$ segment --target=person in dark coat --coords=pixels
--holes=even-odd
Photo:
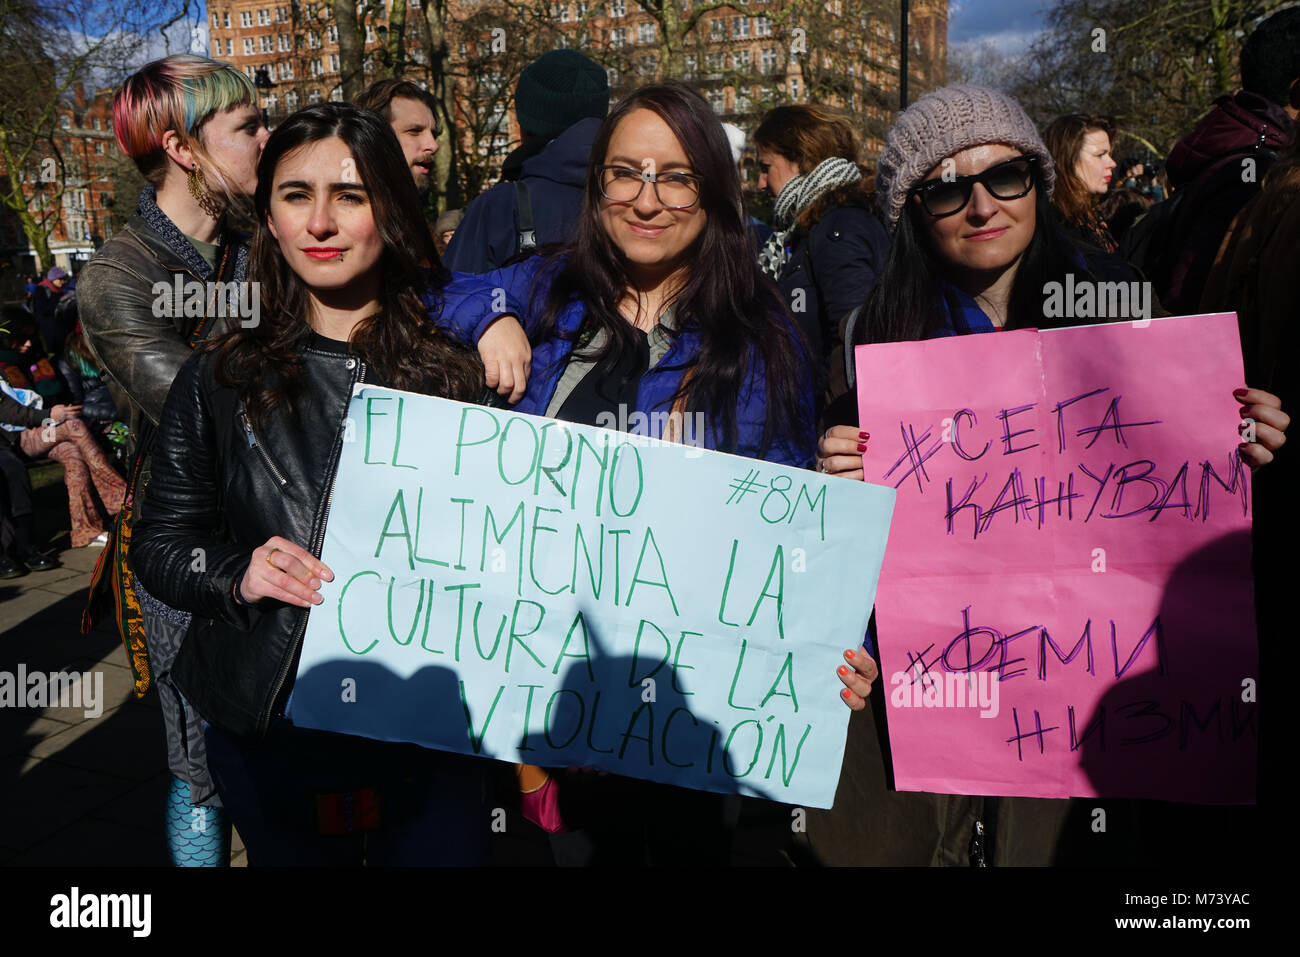
[[[820,397],[826,386],[828,369],[840,346],[839,321],[869,294],[886,259],[889,241],[884,227],[872,210],[873,196],[870,171],[858,163],[859,143],[846,117],[820,106],[792,105],[769,110],[752,136],[759,160],[759,186],[776,197],[772,235],[760,251],[760,265],[779,285],[787,305],[810,341],[817,371],[816,394]]]
[[[589,155],[609,102],[608,78],[603,68],[574,50],[555,50],[544,55],[522,71],[516,91],[516,111],[524,143],[507,157],[502,168],[502,181],[470,203],[442,259],[445,266],[458,272],[483,273],[498,268],[526,248],[566,242],[573,234],[582,204]],[[525,192],[531,209],[532,235],[521,241],[521,232],[527,234],[528,217],[520,215],[520,191]]]
[[[1294,137],[1300,105],[1300,8],[1289,8],[1269,18],[1250,35],[1241,51],[1242,90],[1219,98],[1214,108],[1171,152],[1165,168],[1174,195],[1154,208],[1132,228],[1122,252],[1154,282],[1157,296],[1175,314],[1195,314],[1218,250],[1234,217],[1258,192],[1266,173]],[[1149,253],[1139,253],[1137,247],[1144,240]]]
[[[71,329],[62,327],[57,314],[57,307],[64,294],[68,273],[60,267],[54,266],[49,269],[44,280],[37,285],[32,295],[32,310],[38,324],[40,335],[47,353],[56,357],[61,352],[63,341]]]

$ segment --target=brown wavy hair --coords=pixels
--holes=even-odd
[[[806,232],[830,209],[846,205],[861,206],[870,210],[874,205],[874,171],[860,162],[860,147],[857,136],[847,115],[843,112],[822,106],[798,104],[774,108],[767,113],[751,137],[756,147],[774,152],[797,164],[801,173],[809,173],[828,158],[841,157],[857,162],[863,175],[860,181],[827,191],[796,216],[796,225],[798,232]]]
[[[305,284],[289,266],[267,224],[272,186],[277,165],[286,154],[306,144],[337,137],[349,147],[366,190],[383,245],[380,311],[357,324],[350,337],[351,348],[393,388],[477,402],[484,392],[483,364],[475,352],[435,329],[420,292],[432,292],[434,312],[443,308],[441,291],[448,277],[441,265],[396,135],[379,114],[344,103],[328,103],[307,108],[290,116],[270,137],[259,160],[257,189],[254,197],[257,225],[251,249],[248,278],[261,284],[260,323],[223,336],[210,346],[218,351],[216,373],[219,384],[236,388],[255,423],[280,406],[292,412],[303,385],[300,349],[312,332],[307,317],[310,306]]]
[[[1065,223],[1078,226],[1087,225],[1096,218],[1096,199],[1075,172],[1075,166],[1083,149],[1086,136],[1093,131],[1104,131],[1114,144],[1115,134],[1114,123],[1110,118],[1091,114],[1074,113],[1061,116],[1052,121],[1043,131],[1043,140],[1053,160],[1056,172],[1055,188],[1051,198],[1052,206]]]

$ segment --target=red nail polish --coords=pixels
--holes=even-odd
[[[869,440],[871,434],[860,430],[859,435],[860,439],[864,440]]]
[[[857,446],[857,451],[860,453],[864,453],[867,449],[866,443],[859,443]]]
[[[851,693],[849,689],[845,688],[840,693],[842,697],[847,699]]]
[[[845,657],[850,660],[854,659],[855,653],[851,650],[847,650],[845,653]]]
[[[837,670],[840,675],[847,675],[850,669],[845,665],[841,665]]]

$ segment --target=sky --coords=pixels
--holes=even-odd
[[[949,12],[949,45],[954,46],[967,42],[991,42],[1002,54],[1019,53],[1043,27],[1042,12],[1051,0],[951,0]]]

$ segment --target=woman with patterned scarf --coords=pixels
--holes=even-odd
[[[233,66],[186,53],[153,62],[125,81],[114,99],[113,129],[120,149],[134,160],[149,185],[142,190],[136,214],[82,270],[78,292],[82,323],[94,357],[129,412],[135,464],[114,539],[97,569],[83,628],[90,629],[101,613],[112,613],[118,622],[134,675],[137,696],[156,684],[162,707],[172,781],[165,816],[169,851],[176,866],[220,866],[228,863],[230,830],[207,768],[201,721],[185,704],[170,680],[171,667],[190,617],[149,596],[132,573],[128,557],[132,518],[139,515],[149,481],[149,448],[173,378],[198,341],[258,318],[256,313],[240,319],[230,305],[257,302],[254,295],[239,295],[248,257],[246,236],[230,228],[231,213],[244,211],[256,186],[256,165],[267,138],[250,81]],[[193,572],[203,574],[203,555],[195,555]]]
[[[867,296],[884,264],[888,247],[888,233],[874,213],[870,171],[858,164],[858,143],[852,127],[845,117],[819,106],[793,105],[770,110],[753,134],[760,169],[759,186],[775,197],[774,232],[758,256],[763,270],[778,283],[789,308],[811,341],[817,371],[816,394],[820,402],[832,356],[839,341],[839,321]]]

